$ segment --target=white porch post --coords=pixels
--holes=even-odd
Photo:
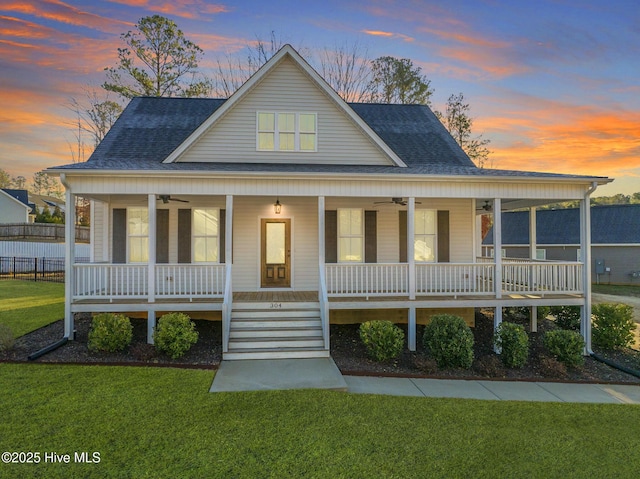
[[[155,303],[155,283],[156,261],[156,237],[157,233],[156,208],[156,194],[148,194],[148,227],[149,231],[148,242],[148,303]],[[156,325],[156,317],[155,312],[150,307],[148,311],[147,326],[147,342],[153,345],[153,332]]]
[[[65,308],[64,337],[74,340],[74,318],[71,309],[73,298],[75,280],[74,275],[75,251],[75,225],[76,219],[75,198],[70,187],[65,180],[64,175],[61,175],[61,180],[65,187],[65,286]]]
[[[319,196],[318,199],[318,248],[319,268],[325,268],[325,196]]]
[[[591,225],[590,216],[590,198],[588,194],[580,202],[580,243],[583,266],[583,279],[584,303],[581,309],[581,324],[580,329],[585,342],[586,353],[592,352],[591,345],[591,240],[590,229]]]
[[[495,197],[493,207],[494,223],[493,227],[494,233],[494,259],[495,265],[494,286],[496,298],[501,300],[502,294],[502,232],[501,209],[501,199]]]
[[[416,351],[416,306],[410,306],[408,312],[408,346],[410,351]]]
[[[502,313],[503,313],[502,309],[502,305],[499,305],[495,307],[494,318],[494,331],[496,331],[502,322]],[[496,345],[494,345],[494,352],[498,354],[501,354],[501,348]]]
[[[415,249],[415,198],[413,197],[408,198],[407,223],[407,248],[408,276],[409,299],[414,301],[416,294],[416,279],[415,256],[414,247]]]
[[[225,228],[225,265],[232,265],[232,252],[233,230],[232,232],[233,224],[233,195],[226,195]]]
[[[531,207],[529,217],[529,234],[530,256],[532,260],[537,260],[537,226],[536,215],[537,211],[536,207]],[[531,306],[530,311],[530,328],[531,332],[537,332],[537,306]]]

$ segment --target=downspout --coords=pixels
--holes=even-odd
[[[31,361],[35,360],[44,355],[66,344],[70,337],[75,332],[71,331],[67,331],[65,327],[65,333],[61,339],[29,355],[27,360]],[[69,304],[67,300],[67,295],[70,294],[69,290],[68,279],[68,272],[65,268],[65,307],[69,307]],[[62,172],[60,175],[60,181],[65,188],[66,191],[71,191],[66,179],[66,175]],[[69,215],[67,210],[65,217],[66,217],[65,221],[69,221]],[[66,204],[66,208],[73,207],[75,206],[73,205]],[[71,217],[75,222],[75,214]],[[67,257],[66,262],[70,261]],[[65,241],[69,240],[65,237]],[[75,241],[75,237],[71,239]]]
[[[590,234],[591,230],[590,219],[590,196],[596,189],[598,185],[597,182],[592,182],[591,187],[586,190],[584,194],[584,208],[581,209],[581,212],[584,216],[584,221],[587,226],[585,233],[585,237],[582,245],[584,266],[584,284],[586,301],[584,307],[584,326],[585,336],[589,335],[585,339],[585,347],[587,355],[593,355],[591,344],[591,273],[591,247]]]

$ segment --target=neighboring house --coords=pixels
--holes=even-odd
[[[28,194],[26,190],[8,189],[2,188],[4,189],[0,189],[0,223],[24,223],[29,222],[29,215],[32,209],[32,205],[29,204],[28,198]]]
[[[29,193],[29,201],[35,206],[34,213],[37,214],[41,214],[46,206],[52,214],[57,206],[63,214],[65,210],[65,204],[64,200],[52,196],[44,195],[40,195],[32,193]]]
[[[473,324],[474,307],[495,308],[496,326],[501,320],[503,306],[582,305],[584,318],[590,318],[590,262],[550,263],[520,262],[515,269],[498,257],[493,263],[480,259],[479,215],[486,205],[498,211],[566,200],[579,200],[588,213],[590,193],[608,178],[482,169],[476,167],[426,105],[346,104],[292,47],[286,45],[228,100],[163,98],[134,98],[87,162],[51,168],[66,187],[66,204],[72,205],[76,195],[92,198],[92,264],[73,264],[73,242],[67,242],[65,335],[72,337],[74,312],[116,311],[147,315],[149,342],[158,313],[181,310],[195,316],[222,320],[224,359],[329,356],[329,323],[385,319],[407,324],[409,350],[416,348],[416,324],[424,323],[433,312],[454,312]],[[550,273],[560,268],[564,276],[533,282],[527,279],[532,267]],[[581,222],[581,243],[588,245],[589,221]],[[67,237],[73,237],[74,218],[67,218]],[[583,320],[583,333],[589,342],[589,322]],[[500,227],[495,244],[500,247]]]
[[[619,205],[597,206],[591,208],[591,239],[592,279],[594,283],[640,284],[640,204],[635,205]],[[580,211],[576,209],[560,209],[558,210],[540,210],[534,213],[536,221],[535,258],[540,260],[563,261],[581,261],[580,228]],[[530,211],[525,211],[503,213],[502,218],[502,245],[503,257],[512,258],[531,258],[530,235]],[[490,230],[483,242],[487,249],[488,255],[493,255],[493,230]]]

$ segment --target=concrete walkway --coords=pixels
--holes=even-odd
[[[359,376],[343,376],[331,358],[308,359],[246,360],[222,361],[209,392],[222,392],[297,389],[326,389],[361,394],[475,399],[484,400],[507,400],[553,402],[640,404],[640,385],[620,385],[541,382],[406,378]]]

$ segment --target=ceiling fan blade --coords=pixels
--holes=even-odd
[[[168,200],[173,201],[181,202],[186,203],[190,203],[188,202],[190,201],[176,198],[171,198]]]

